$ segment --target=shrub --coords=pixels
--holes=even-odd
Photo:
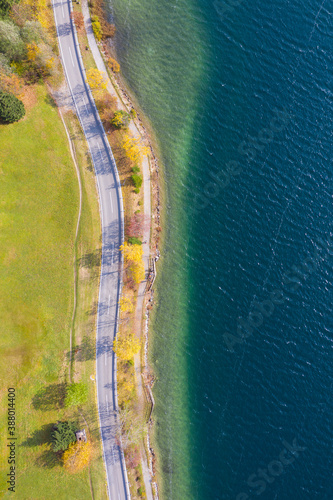
[[[141,176],[142,175],[135,174],[135,173],[131,175],[131,179],[136,189],[136,190],[140,190],[140,188],[142,184],[143,180]],[[135,191],[138,192],[140,191]]]
[[[92,28],[95,36],[98,41],[101,41],[103,35],[101,25],[99,21],[99,19],[97,15],[95,15],[91,17],[92,24]]]
[[[133,119],[134,119],[138,116],[137,115],[136,111],[132,108],[130,111],[130,114]]]
[[[70,445],[76,441],[76,434],[75,436],[76,427],[75,423],[66,421],[64,422],[59,422],[55,425],[51,434],[52,444],[53,451],[57,452],[66,450]]]
[[[23,102],[21,101],[11,93],[4,92],[0,92],[0,118],[3,122],[8,123],[12,123],[21,119],[25,114],[25,110]]]
[[[136,245],[142,245],[142,241],[139,238],[135,237],[129,237],[128,239],[128,243],[132,245],[138,244]]]
[[[133,173],[140,173],[140,167],[139,169],[138,165],[134,165],[136,166],[132,167],[132,169],[131,169]]]
[[[116,73],[118,73],[120,70],[120,66],[118,62],[114,59],[113,58],[109,58],[108,61],[108,65],[111,70]]]

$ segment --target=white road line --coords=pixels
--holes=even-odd
[[[114,246],[114,242],[112,242],[112,248],[111,261],[111,265],[113,265],[113,258]]]
[[[64,19],[65,16],[63,7],[63,3],[61,3],[61,7],[63,16]]]
[[[109,192],[110,198],[111,208],[111,212],[113,212],[113,205],[111,191]]]
[[[105,367],[107,363],[107,356],[105,352]]]
[[[111,295],[109,293],[108,306],[108,313],[109,315],[110,303],[111,299]]]
[[[106,399],[107,409],[107,413],[109,413],[108,399],[107,394],[106,395]]]
[[[72,61],[73,67],[75,66],[72,54],[70,47],[68,47],[70,55]]]

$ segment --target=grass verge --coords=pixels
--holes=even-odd
[[[68,381],[69,335],[73,304],[73,260],[79,200],[78,184],[65,132],[57,110],[43,85],[28,89],[30,106],[24,119],[12,125],[0,125],[0,204],[0,314],[2,319],[0,342],[0,495],[3,499],[10,495],[6,481],[9,470],[7,440],[7,387],[16,387],[16,495],[21,499],[76,499],[93,498],[105,498],[105,476],[99,440],[95,385],[89,378],[95,368],[94,341],[95,337],[93,309],[91,305],[97,298],[98,289],[97,266],[88,265],[89,259],[100,245],[100,229],[94,177],[84,149],[80,150],[79,164],[83,181],[83,207],[77,248],[78,262],[78,306],[75,324],[75,343],[77,351],[74,364],[74,378],[89,383],[89,400],[80,411],[64,408],[65,385]],[[87,421],[89,434],[94,444],[94,458],[90,467],[75,475],[67,473],[58,457],[50,448],[50,431],[57,420],[69,419],[86,428],[84,417]],[[76,141],[80,140],[78,132],[73,131]]]

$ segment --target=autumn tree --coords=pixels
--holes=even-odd
[[[141,139],[139,138],[135,138],[129,135],[126,135],[124,140],[122,144],[123,148],[125,151],[126,155],[129,159],[135,163],[139,163],[140,162],[143,155],[147,154],[148,150],[148,148],[143,145]]]
[[[96,105],[101,117],[102,121],[107,122],[109,125],[114,114],[114,110],[116,106],[116,99],[107,92],[103,92],[98,95],[96,99]]]
[[[92,457],[93,449],[91,441],[84,442],[80,441],[70,445],[68,449],[64,452],[63,457],[63,464],[65,469],[70,473],[76,473],[80,471],[86,467],[90,462]]]
[[[7,93],[10,93],[18,97],[21,95],[23,87],[23,83],[18,76],[18,75],[11,73],[5,71],[0,64],[0,91]]]
[[[84,27],[84,18],[82,13],[77,11],[73,11],[70,16],[73,21],[75,25],[77,30],[81,33]]]
[[[126,361],[133,359],[134,355],[138,353],[140,349],[140,343],[138,338],[132,333],[126,334],[119,335],[119,333],[113,343],[113,349],[119,359]]]
[[[99,94],[104,90],[107,88],[107,81],[105,77],[105,73],[100,71],[99,70],[94,68],[90,68],[86,73],[87,77],[87,81],[89,85],[92,90]]]
[[[88,397],[88,388],[87,384],[83,383],[73,383],[68,386],[67,387],[66,391],[65,404],[66,407],[77,406],[84,404],[87,401]]]
[[[120,300],[119,302],[120,308],[121,313],[132,313],[134,309],[133,302],[133,301],[129,296],[125,295],[123,295]]]
[[[28,78],[32,81],[45,77],[49,76],[54,73],[55,69],[55,55],[52,50],[51,47],[42,42],[38,44],[36,42],[32,42],[27,44],[26,48],[27,52],[27,57],[26,74]]]
[[[111,121],[111,123],[115,128],[120,129],[127,129],[130,121],[130,115],[126,112],[123,110],[119,110],[115,112]]]
[[[128,223],[126,227],[126,233],[128,237],[133,238],[139,238],[143,236],[144,232],[148,230],[150,225],[150,221],[149,216],[146,215],[142,213],[136,213],[130,218]]]
[[[52,25],[52,18],[49,10],[47,7],[47,0],[23,0],[23,4],[27,5],[31,10],[33,19],[39,22],[45,30],[49,30]]]
[[[142,246],[137,244],[131,245],[126,242],[120,248],[123,254],[124,258],[125,265],[129,275],[129,277],[133,282],[137,284],[141,282],[145,276],[143,259],[142,261],[143,251]]]
[[[127,450],[130,446],[134,446],[138,444],[142,438],[143,434],[143,429],[142,424],[138,415],[134,413],[132,409],[126,407],[120,409],[118,414],[117,425],[117,436],[119,441],[121,439],[124,450]]]

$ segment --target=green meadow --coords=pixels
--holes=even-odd
[[[79,191],[77,178],[65,131],[56,107],[42,86],[37,86],[35,90],[37,101],[30,106],[25,117],[20,122],[9,125],[0,125],[0,498],[10,497],[6,476],[9,472],[7,438],[7,389],[12,386],[16,391],[16,499],[84,499],[105,497],[105,479],[100,446],[94,382],[89,379],[94,373],[95,311],[98,289],[98,259],[89,257],[97,255],[100,242],[99,215],[94,176],[81,133],[74,117],[71,117],[73,143],[81,147],[78,156],[83,187],[83,207],[78,242],[74,243],[79,206]],[[85,427],[95,446],[95,454],[91,466],[78,474],[70,475],[64,470],[60,458],[50,450],[50,431],[56,420],[76,420],[78,427]],[[65,386],[69,379],[70,332],[74,299],[74,279],[73,266],[75,257],[77,272],[77,312],[73,338],[73,348],[77,347],[73,356],[73,380],[89,383],[89,400],[80,413],[76,410],[64,408]]]

